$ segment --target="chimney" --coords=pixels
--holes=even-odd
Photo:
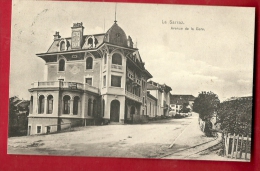
[[[54,40],[56,40],[62,37],[58,34],[60,33],[56,31],[54,35],[52,36],[54,36]]]
[[[81,23],[73,23],[73,27],[71,27],[72,31],[71,42],[71,48],[74,49],[81,49],[81,48],[83,44],[83,33],[84,29],[82,21]]]

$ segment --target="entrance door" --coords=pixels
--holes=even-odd
[[[111,122],[119,122],[120,105],[120,102],[118,100],[114,100],[111,102],[110,111],[110,118]]]
[[[49,127],[48,125],[46,128],[46,133],[49,134],[51,129],[50,125]]]
[[[133,116],[135,113],[135,107],[133,106],[131,106],[130,111],[131,121],[133,124]]]
[[[28,126],[28,135],[31,135],[31,126]]]

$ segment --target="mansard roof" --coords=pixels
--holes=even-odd
[[[63,40],[67,46],[67,49],[68,51],[71,50],[71,37],[66,37],[68,38],[61,38],[54,40],[54,41],[48,50],[47,53],[56,52],[60,52],[59,47],[60,49],[60,44]],[[83,35],[83,42],[81,46],[82,49],[89,49],[89,48],[86,44],[88,43],[86,43],[88,39],[89,38],[95,38],[95,40],[96,46],[94,47],[98,48],[103,42],[104,37],[105,33],[100,33],[102,34],[97,34]],[[92,49],[94,49],[93,47]]]

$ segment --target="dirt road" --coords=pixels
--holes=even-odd
[[[159,158],[170,154],[174,151],[186,148],[206,141],[210,139],[203,134],[199,129],[198,124],[198,115],[194,113],[193,116],[180,119],[167,119],[155,121],[146,124],[132,125],[117,125],[95,126],[80,127],[71,132],[65,132],[56,134],[20,137],[13,137],[8,139],[8,154],[25,154],[48,155],[84,156],[96,156],[119,157],[142,158]],[[168,147],[172,144],[172,148]]]

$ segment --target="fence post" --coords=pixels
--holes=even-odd
[[[232,148],[231,151],[232,149],[231,154],[231,158],[233,158],[234,151],[234,147],[235,137],[235,132],[233,136]]]
[[[249,136],[247,134],[247,137],[245,147],[245,161],[247,158],[247,147]]]
[[[242,158],[243,146],[243,144],[244,138],[242,134],[241,142],[240,153],[239,158],[240,156],[240,160]]]
[[[237,155],[238,147],[239,133],[236,138],[236,150],[235,159],[237,159]]]
[[[226,153],[227,157],[229,157],[229,146],[230,138],[230,134],[229,132],[227,136],[227,140]]]

